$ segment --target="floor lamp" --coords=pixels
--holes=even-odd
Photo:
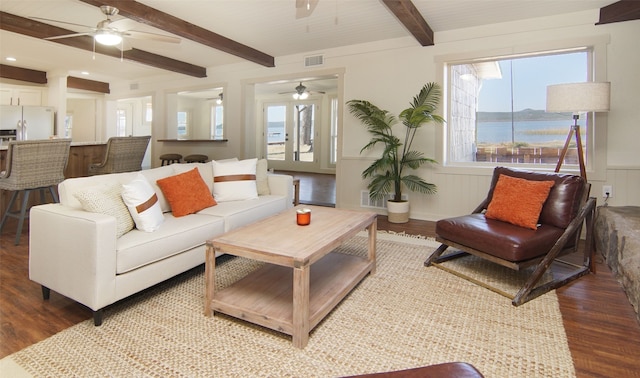
[[[547,98],[546,111],[558,113],[561,112],[572,112],[574,123],[571,127],[564,146],[562,150],[556,167],[555,172],[559,172],[573,136],[575,136],[581,176],[586,180],[586,174],[585,161],[581,139],[580,128],[578,124],[579,114],[589,112],[605,112],[609,111],[610,97],[610,82],[586,82],[580,83],[559,84],[547,86]]]

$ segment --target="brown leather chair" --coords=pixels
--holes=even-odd
[[[596,199],[589,197],[590,185],[580,176],[555,173],[543,173],[497,167],[494,172],[490,189],[485,200],[469,215],[439,220],[436,224],[436,240],[442,243],[425,261],[425,266],[438,266],[445,261],[471,254],[512,269],[517,270],[534,267],[526,282],[516,295],[512,296],[488,285],[481,285],[512,299],[512,305],[518,306],[551,290],[564,285],[594,270],[592,261],[593,247],[593,229]],[[554,182],[542,207],[535,230],[484,216],[491,201],[500,175],[504,175],[529,180]],[[586,238],[582,265],[568,264],[557,257],[576,252],[583,224],[586,224]],[[572,267],[569,273],[559,277],[554,276],[551,281],[536,286],[552,263],[565,263]],[[460,272],[451,272],[477,284],[480,283]],[[452,253],[443,254],[449,246],[459,250]]]
[[[421,367],[396,371],[366,374],[351,377],[366,378],[483,378],[483,376],[473,365],[462,362],[449,362]]]

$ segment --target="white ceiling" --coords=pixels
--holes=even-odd
[[[138,0],[140,2],[275,57],[308,52],[315,52],[330,48],[406,36],[410,34],[380,0],[321,0],[309,18],[296,19],[295,0]],[[82,70],[92,74],[87,78],[100,81],[133,80],[165,73],[166,71],[97,54],[94,60],[91,52],[0,30],[0,57],[5,64],[50,72],[60,72],[79,77]],[[595,9],[615,2],[615,0],[412,0],[435,33],[467,27]],[[92,26],[105,18],[98,8],[76,0],[0,0],[0,10],[23,17],[39,17]],[[132,47],[212,69],[217,66],[242,61],[241,58],[204,46],[183,38],[179,45],[145,40],[129,40]],[[161,30],[134,23],[135,30],[165,33]],[[80,32],[85,31],[80,27],[52,23],[53,25]],[[19,59],[12,63],[4,60],[8,55]],[[123,18],[117,15],[114,20]]]

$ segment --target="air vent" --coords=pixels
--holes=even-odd
[[[139,84],[137,83],[131,83],[130,86],[130,90],[138,90],[139,88]]]
[[[385,198],[373,200],[369,197],[369,192],[363,189],[361,192],[361,204],[360,202],[361,207],[371,208],[386,209],[387,207],[387,201],[393,198],[393,194],[389,194],[384,197]],[[408,200],[407,194],[402,194],[402,200]]]
[[[305,67],[310,67],[319,66],[324,64],[324,56],[322,55],[317,55],[315,56],[311,56],[305,57],[305,64],[304,62]]]

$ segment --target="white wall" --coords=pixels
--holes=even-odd
[[[265,68],[249,62],[217,68],[209,68],[207,79],[186,78],[180,75],[139,83],[139,91],[154,91],[159,98],[171,91],[223,84],[225,88],[225,109],[229,143],[211,146],[209,156],[216,159],[235,156],[250,157],[256,155],[255,102],[250,89],[253,83],[284,76],[298,77],[302,74],[335,72],[341,75],[339,99],[342,105],[349,99],[366,99],[396,114],[408,104],[425,82],[442,80],[438,62],[442,56],[453,56],[481,50],[507,54],[533,45],[543,49],[556,45],[559,40],[576,40],[591,37],[608,39],[605,79],[612,82],[611,109],[606,127],[606,152],[598,155],[600,159],[606,159],[602,174],[590,179],[593,185],[592,195],[600,197],[601,187],[605,183],[614,187],[614,197],[608,201],[612,205],[640,205],[640,154],[636,145],[640,139],[640,76],[639,21],[596,26],[598,10],[588,12],[436,33],[434,46],[422,47],[411,37],[321,51],[325,56],[325,65],[320,69],[309,70],[303,67],[303,57],[317,52],[276,58],[276,68]],[[412,218],[434,220],[443,217],[468,213],[485,196],[491,172],[490,168],[455,170],[439,166],[422,169],[420,173],[428,181],[438,185],[438,194],[428,196],[410,193]],[[337,207],[359,208],[359,192],[367,186],[360,178],[360,173],[369,163],[372,156],[361,156],[359,150],[370,139],[365,129],[349,113],[344,113],[339,143],[342,147],[337,167]],[[427,156],[441,160],[442,133],[431,125],[420,130],[420,137],[413,145],[423,150]],[[129,83],[112,84],[112,97],[133,97],[136,93],[129,91]],[[154,135],[164,135],[165,125],[161,117],[154,117]]]
[[[67,105],[67,113],[73,115],[72,134],[71,134],[73,142],[81,142],[96,141],[96,99],[76,98],[70,98],[66,101]],[[64,126],[64,124],[61,124],[59,133],[62,134]]]

